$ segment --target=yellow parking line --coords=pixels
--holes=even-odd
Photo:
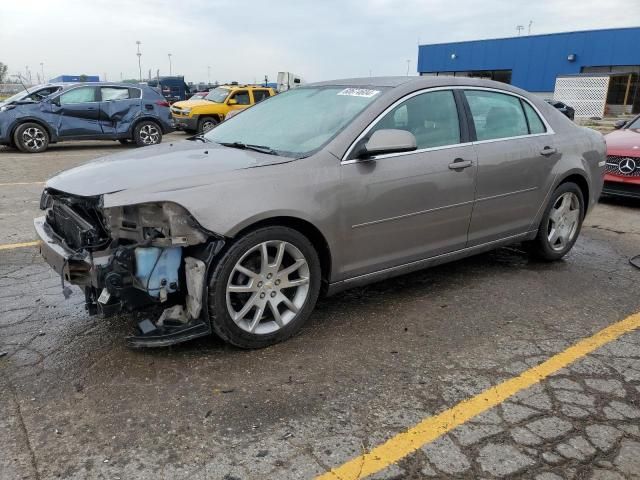
[[[11,250],[20,248],[31,247],[39,245],[40,241],[34,241],[30,242],[27,242],[11,244],[0,244],[0,250]]]
[[[43,185],[46,183],[44,182],[16,182],[14,183],[0,183],[0,187],[11,186],[16,186],[35,185]]]
[[[640,327],[640,312],[614,324],[583,340],[514,378],[509,379],[434,416],[426,418],[416,425],[386,441],[386,442],[330,471],[317,477],[316,480],[351,480],[360,479],[377,472],[395,463],[418,449],[480,414],[500,404],[513,395],[536,384],[556,372],[624,334]]]

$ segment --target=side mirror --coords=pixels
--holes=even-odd
[[[229,105],[237,105],[238,103],[237,99],[233,98],[231,99],[229,99],[227,103]]]
[[[364,146],[360,156],[364,158],[384,154],[406,152],[417,150],[416,138],[412,133],[405,130],[393,129],[382,129],[374,132],[367,143]]]
[[[614,123],[614,128],[616,129],[620,129],[624,127],[627,123],[625,120],[619,120]]]

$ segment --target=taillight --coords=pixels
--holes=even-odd
[[[158,100],[154,103],[157,105],[163,107],[170,107],[170,103],[168,101],[164,100]]]

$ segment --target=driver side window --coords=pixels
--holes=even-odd
[[[231,98],[235,99],[236,100],[238,105],[250,105],[250,100],[248,91],[237,91]]]
[[[417,148],[421,149],[452,145],[460,143],[460,129],[457,108],[453,92],[449,90],[443,90],[424,93],[413,97],[398,105],[381,119],[368,134],[369,138],[376,130],[387,129],[397,129],[409,131],[416,137]]]

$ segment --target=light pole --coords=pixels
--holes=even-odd
[[[170,53],[168,53],[169,67],[169,74],[171,77],[172,73],[172,64],[171,60],[172,54]]]
[[[210,74],[211,67],[209,66],[207,66],[208,72],[208,86],[210,86],[211,85]]]
[[[142,82],[141,61],[141,55],[140,49],[141,41],[137,40],[136,42],[137,46],[137,53],[139,68],[139,80],[141,84]]]
[[[407,69],[406,76],[409,76],[410,64],[411,60],[409,59],[407,59]]]
[[[46,82],[44,74],[44,63],[42,62],[40,62],[41,72],[42,79],[42,83],[46,83]]]

